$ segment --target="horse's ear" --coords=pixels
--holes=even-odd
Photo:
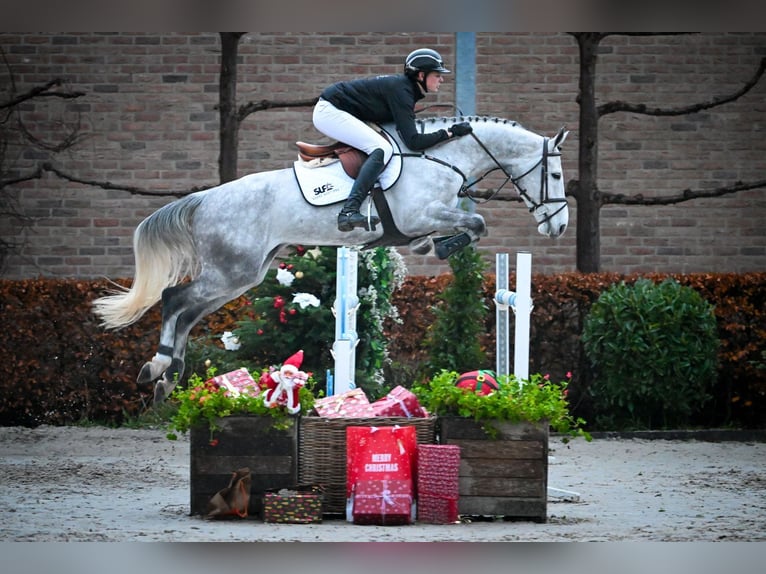
[[[558,148],[562,145],[569,133],[563,125],[558,132],[554,139],[553,144],[554,149]]]

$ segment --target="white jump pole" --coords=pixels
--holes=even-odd
[[[356,330],[356,315],[359,304],[357,292],[357,252],[346,247],[338,247],[337,252],[336,283],[336,297],[333,307],[333,311],[336,320],[335,339],[331,352],[335,362],[335,369],[332,388],[332,395],[342,394],[355,388],[355,350],[358,343],[358,338]]]
[[[510,373],[509,360],[509,304],[515,304],[510,301],[511,295],[515,300],[515,294],[508,290],[508,253],[496,253],[496,293],[495,297],[496,307],[496,373],[499,377],[506,376]]]
[[[497,337],[496,341],[497,363],[497,376],[508,375],[508,308],[514,309],[515,317],[515,337],[514,374],[518,381],[529,380],[529,350],[530,316],[533,307],[531,297],[531,252],[518,252],[516,264],[516,292],[508,291],[508,254],[496,254],[496,291],[495,296]],[[568,501],[576,502],[580,500],[580,493],[547,486],[547,498],[557,498]],[[549,462],[554,461],[553,457],[549,457]]]
[[[531,290],[531,252],[518,252],[516,266],[516,291],[515,324],[514,374],[519,381],[529,379],[529,352],[530,318],[532,309]]]
[[[508,330],[509,318],[508,311],[509,306],[515,313],[514,375],[518,380],[523,381],[529,379],[529,347],[530,315],[533,307],[531,297],[531,252],[518,252],[516,262],[516,292],[508,291],[508,254],[496,254],[496,291],[495,295],[496,311],[496,328],[497,332],[496,343],[497,367],[496,371],[498,376],[509,374]]]

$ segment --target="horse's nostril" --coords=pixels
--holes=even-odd
[[[559,235],[562,235],[565,231],[567,227],[567,225],[565,224],[561,224],[559,228]]]

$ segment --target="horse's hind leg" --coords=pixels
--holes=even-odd
[[[175,326],[175,345],[172,352],[172,359],[161,380],[156,383],[154,393],[154,403],[161,403],[167,398],[183,375],[185,368],[185,356],[188,337],[191,330],[203,317],[217,309],[238,295],[237,293],[211,299],[203,300],[188,305],[181,312],[176,315]]]
[[[137,378],[138,385],[151,383],[160,378],[172,364],[175,353],[176,339],[176,323],[179,315],[183,310],[183,293],[188,290],[190,284],[183,284],[164,289],[162,296],[162,324],[160,336],[160,342],[157,352],[151,360],[143,365]]]

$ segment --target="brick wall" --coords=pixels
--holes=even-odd
[[[36,136],[55,140],[59,124],[80,122],[87,136],[69,151],[57,154],[24,151],[12,146],[6,157],[15,159],[16,170],[45,160],[79,177],[168,193],[217,183],[219,38],[217,34],[1,34],[0,43],[13,70],[18,93],[59,75],[87,96],[67,102],[47,99],[23,106],[23,118]],[[763,125],[766,114],[766,78],[737,102],[688,116],[653,117],[622,113],[605,116],[600,123],[599,185],[602,190],[629,194],[664,195],[765,178]],[[607,206],[602,209],[602,267],[604,271],[762,271],[766,263],[766,190],[760,189],[716,199],[697,200],[666,207]],[[132,275],[132,231],[138,221],[172,198],[138,195],[69,183],[51,175],[13,188],[22,212],[34,219],[31,227],[23,231],[6,218],[0,218],[0,237],[14,239],[25,236],[24,251],[8,260],[4,277]],[[603,41],[597,72],[598,103],[618,99],[665,108],[681,106],[731,93],[752,77],[766,51],[766,33],[612,37]],[[312,98],[326,85],[339,79],[400,71],[404,55],[416,47],[429,46],[439,49],[448,63],[454,62],[455,36],[447,33],[293,33],[251,33],[240,41],[239,102]],[[572,130],[564,151],[565,179],[577,178],[579,56],[575,39],[565,34],[481,33],[477,35],[477,109],[479,113],[514,119],[536,132],[551,135],[563,124]],[[570,229],[564,237],[553,241],[538,235],[532,218],[518,202],[493,202],[477,207],[488,220],[490,235],[479,243],[490,262],[497,251],[531,250],[536,273],[571,272],[575,267],[576,205],[570,200]],[[239,174],[289,166],[295,156],[293,141],[323,139],[312,127],[310,108],[261,111],[247,117],[240,134]],[[402,248],[411,274],[438,274],[449,268],[431,256],[414,256]],[[448,80],[428,103],[453,104],[454,84]],[[6,70],[0,71],[0,84],[8,86]]]

